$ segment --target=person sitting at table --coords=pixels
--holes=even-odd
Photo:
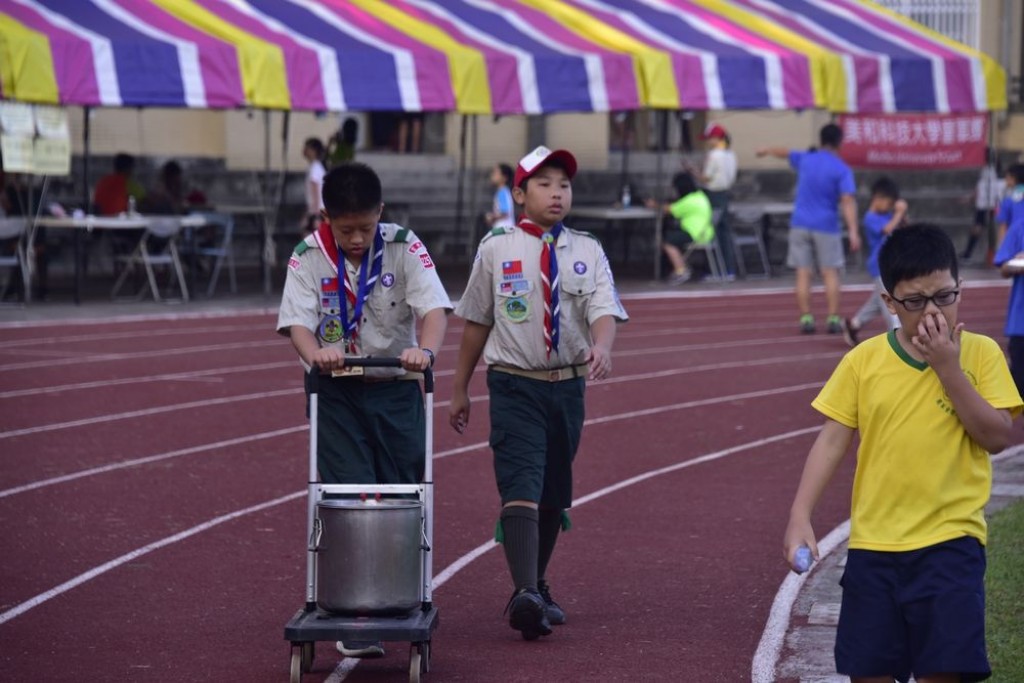
[[[139,210],[145,214],[170,215],[178,215],[183,214],[190,210],[204,206],[206,202],[206,197],[201,191],[195,190],[188,192],[182,168],[178,162],[172,160],[165,163],[161,168],[159,178],[156,184],[148,190],[143,200],[139,205]]]
[[[131,154],[119,153],[114,158],[112,172],[100,178],[95,189],[93,201],[95,213],[102,216],[116,216],[123,213],[127,213],[129,208],[129,198],[133,196],[136,202],[141,202],[145,195],[144,189],[133,176],[135,165],[135,159]]]
[[[93,199],[93,211],[98,216],[115,216],[128,214],[134,203],[136,209],[145,197],[145,191],[142,186],[134,177],[135,157],[126,153],[118,153],[114,158],[112,172],[100,178],[95,189]],[[115,265],[133,250],[139,239],[141,231],[115,231],[108,236],[114,258]],[[83,268],[87,273],[89,261],[87,250],[83,260]],[[98,233],[89,242],[98,239]]]
[[[677,200],[662,206],[662,210],[676,220],[667,221],[663,236],[662,250],[672,265],[673,272],[669,279],[670,284],[678,285],[689,281],[693,275],[693,271],[687,264],[685,254],[691,244],[707,244],[714,239],[715,231],[712,219],[712,208],[707,195],[699,188],[695,178],[691,173],[685,171],[677,173],[673,178],[672,184]],[[650,199],[646,204],[651,208],[657,208],[657,203]]]

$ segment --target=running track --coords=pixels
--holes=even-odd
[[[288,674],[289,647],[282,628],[303,602],[306,439],[300,374],[289,342],[273,334],[273,316],[233,312],[222,317],[100,321],[0,327],[0,678],[5,681],[284,681]],[[474,377],[472,422],[462,437],[447,427],[447,402],[461,321],[453,317],[439,358],[436,403],[436,601],[442,614],[427,681],[745,681],[785,570],[779,548],[791,497],[819,420],[808,404],[845,350],[841,337],[796,335],[790,294],[731,291],[728,296],[626,297],[632,321],[619,329],[613,378],[588,387],[588,421],[576,468],[574,529],[563,537],[548,576],[570,622],[538,643],[524,643],[501,617],[510,589],[502,555],[490,545],[498,505],[486,445],[488,417],[483,371]],[[329,643],[319,643],[311,681],[407,681],[408,646],[392,643],[384,659],[362,663],[342,662]],[[980,283],[965,291],[962,320],[974,331],[1001,338],[1007,288]],[[850,457],[819,507],[815,522],[819,538],[846,520],[853,462]],[[852,309],[865,294],[849,293],[844,304]]]

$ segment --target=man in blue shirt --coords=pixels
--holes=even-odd
[[[833,334],[842,333],[842,322],[839,314],[840,292],[839,270],[845,263],[839,219],[841,215],[847,229],[850,251],[857,251],[860,246],[855,195],[856,188],[851,170],[838,156],[843,134],[840,126],[828,123],[819,132],[820,149],[803,151],[780,148],[764,148],[757,150],[757,156],[772,156],[786,160],[797,173],[797,186],[789,236],[787,265],[796,270],[796,300],[801,313],[800,330],[807,335],[816,331],[814,316],[811,311],[811,278],[816,265],[820,272],[825,286],[828,310],[827,331]]]
[[[1005,333],[1009,340],[1008,348],[1011,374],[1019,392],[1024,391],[1024,183],[1016,186],[1011,195],[1011,201],[1006,207],[1005,219],[1010,223],[993,261],[1004,277],[1012,277],[1013,281],[1008,304]],[[1024,178],[1024,165],[1015,165],[1011,170],[1011,174],[1015,171],[1022,174],[1017,178]],[[1014,194],[1018,195],[1016,201],[1012,200]]]

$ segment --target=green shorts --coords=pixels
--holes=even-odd
[[[491,436],[490,445],[493,451],[495,477],[502,504],[515,500],[524,500],[559,509],[570,508],[572,500],[572,463],[579,445],[584,419],[584,399],[585,381],[583,377],[556,382],[549,382],[488,370],[487,381],[490,397]]]
[[[358,378],[334,378],[320,377],[318,399],[319,406],[317,427],[318,467],[321,482],[332,484],[413,484],[422,482],[425,460],[425,412],[419,382],[408,380],[365,382]],[[309,411],[307,375],[307,416]]]

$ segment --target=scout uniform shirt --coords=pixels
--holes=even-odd
[[[398,225],[381,223],[378,227],[384,242],[383,261],[379,276],[366,298],[354,342],[356,351],[345,354],[351,356],[398,357],[405,348],[416,347],[415,320],[433,309],[440,308],[450,311],[452,306],[426,248],[413,232]],[[276,330],[287,337],[291,325],[303,326],[315,334],[322,347],[333,346],[344,350],[345,343],[341,320],[341,297],[345,296],[345,286],[338,281],[337,264],[322,248],[317,236],[333,236],[328,232],[317,232],[300,242],[289,260],[286,280]],[[366,368],[365,374],[374,378],[405,374],[401,368]],[[358,292],[359,268],[342,258],[350,282]],[[354,306],[347,303],[345,311],[351,318]],[[372,266],[373,247],[371,243],[367,258]]]
[[[491,327],[483,352],[484,363],[526,370],[548,370],[586,363],[591,345],[589,326],[600,317],[610,315],[621,321],[629,319],[619,300],[608,260],[598,240],[587,233],[566,228],[562,230],[555,245],[558,268],[560,310],[560,338],[557,355],[553,350],[549,358],[545,348],[544,329],[544,291],[540,275],[541,240],[516,227],[494,229],[481,241],[465,292],[455,313],[466,320]]]

